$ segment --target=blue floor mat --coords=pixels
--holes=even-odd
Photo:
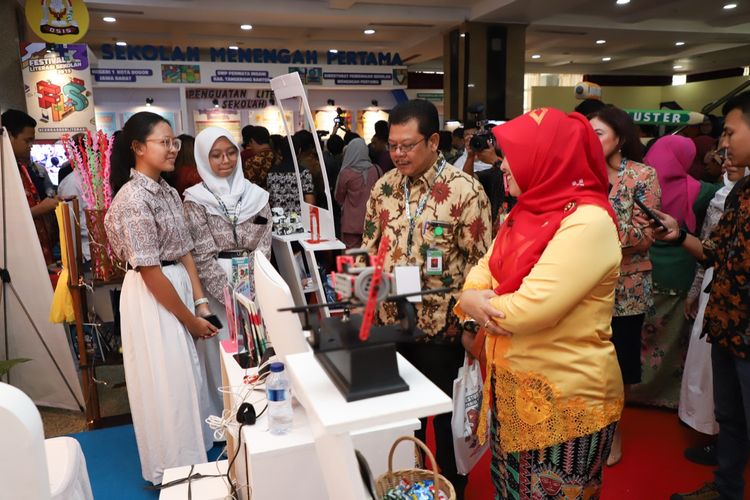
[[[142,479],[133,425],[119,426],[74,434],[70,436],[79,441],[85,457],[89,476],[95,500],[154,500],[159,498],[159,492],[145,489],[150,483]],[[216,460],[222,450],[222,446],[215,446],[208,453],[208,461]]]

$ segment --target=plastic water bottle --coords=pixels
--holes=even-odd
[[[287,433],[291,430],[293,418],[290,384],[286,374],[284,364],[280,362],[275,362],[270,365],[270,373],[265,382],[268,404],[269,431],[275,435],[282,435]]]

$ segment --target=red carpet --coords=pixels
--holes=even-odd
[[[692,491],[713,478],[713,468],[694,464],[684,459],[683,452],[686,447],[702,444],[701,436],[679,423],[676,412],[646,408],[626,408],[622,421],[623,437],[623,459],[618,465],[605,468],[602,500],[636,499],[641,500],[666,500],[675,492]],[[465,500],[494,500],[494,492],[489,474],[489,451],[471,473]],[[746,473],[746,482],[750,483],[750,473]]]

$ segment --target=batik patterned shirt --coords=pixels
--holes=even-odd
[[[183,210],[182,202],[177,191],[161,179],[157,182],[136,170],[131,170],[131,179],[119,190],[105,216],[105,227],[109,242],[116,256],[136,268],[140,266],[159,266],[161,261],[176,261],[193,250],[193,241],[187,225]]]
[[[489,201],[481,185],[478,181],[447,163],[438,176],[439,164],[443,161],[441,157],[421,177],[410,183],[409,194],[410,212],[415,221],[411,244],[408,249],[409,222],[405,206],[404,185],[408,178],[395,169],[388,171],[373,187],[368,203],[362,244],[373,254],[377,252],[382,237],[386,235],[390,241],[383,268],[391,273],[395,266],[418,266],[420,270],[422,290],[451,287],[452,292],[424,296],[421,303],[416,303],[417,325],[427,336],[422,340],[451,343],[460,339],[459,320],[453,311],[467,272],[487,251],[490,241],[491,221]],[[394,303],[385,303],[377,311],[377,322],[390,325],[396,321],[396,309]],[[442,273],[428,275],[426,265],[428,251],[442,253]],[[417,214],[419,202],[426,193],[427,197],[422,213]]]
[[[652,264],[649,253],[651,242],[646,236],[645,231],[633,222],[633,215],[644,216],[633,200],[637,197],[649,208],[661,209],[661,191],[656,172],[653,168],[630,160],[625,160],[621,166],[618,177],[609,194],[609,199],[618,220],[618,231],[623,254],[619,279],[616,291],[616,297],[613,316],[617,317],[644,314],[653,306]]]
[[[264,189],[267,189],[267,181],[268,175],[275,162],[275,156],[272,150],[268,149],[252,153],[247,158],[243,160],[243,171],[246,179]]]
[[[702,242],[706,259],[703,265],[714,266],[714,275],[710,288],[710,296],[706,307],[703,333],[708,335],[708,340],[730,350],[734,355],[743,359],[750,357],[750,180],[746,178],[739,181],[727,199],[724,213],[710,237]]]

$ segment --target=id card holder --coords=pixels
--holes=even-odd
[[[426,251],[426,260],[425,264],[426,268],[426,274],[430,276],[439,276],[443,274],[443,252],[440,250],[435,248],[431,248]]]

